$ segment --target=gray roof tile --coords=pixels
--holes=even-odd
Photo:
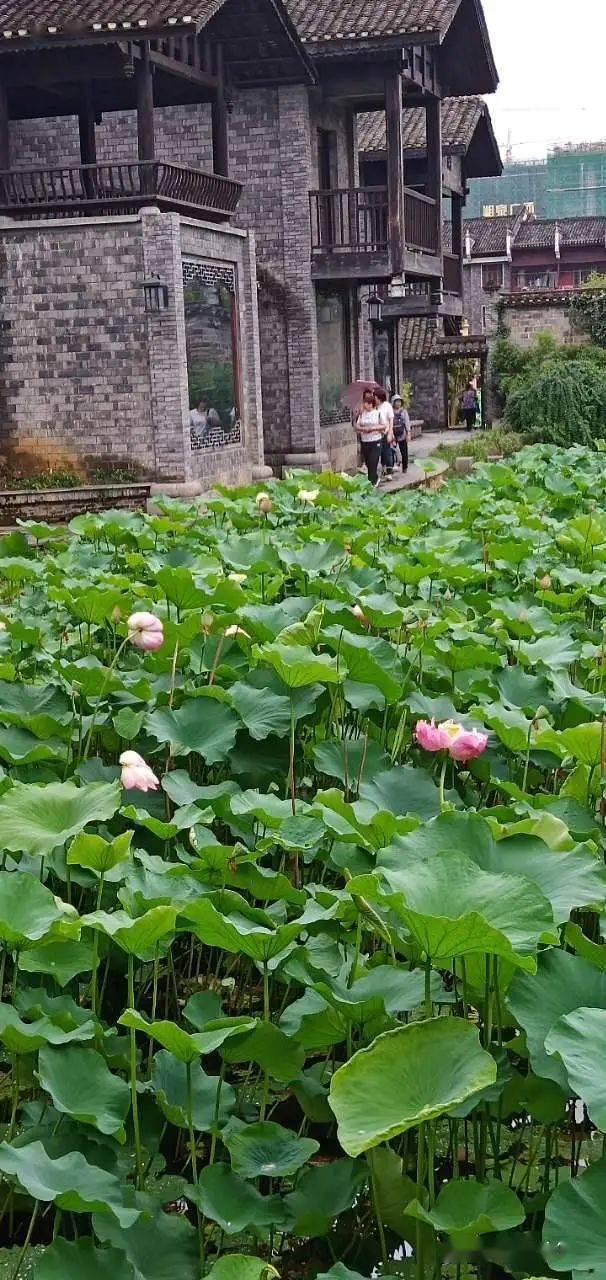
[[[487,110],[484,100],[476,96],[445,99],[442,106],[443,149],[447,154],[464,154],[468,150],[478,123]],[[384,111],[362,113],[358,118],[358,144],[360,152],[381,151],[386,148],[386,128]],[[424,108],[409,108],[403,112],[403,144],[405,152],[424,152],[426,148],[426,114]]]
[[[307,42],[341,39],[358,39],[394,35],[405,35],[434,30],[443,35],[448,29],[460,4],[460,0],[310,0],[286,0],[286,6],[303,40]]]

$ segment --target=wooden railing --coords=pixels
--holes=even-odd
[[[407,248],[433,253],[437,252],[437,224],[436,201],[409,188],[404,188],[404,208],[405,244]]]
[[[462,291],[462,267],[461,260],[455,255],[445,253],[443,262],[444,268],[443,272],[444,290],[448,293],[457,295],[461,295]]]
[[[385,252],[388,247],[388,209],[387,188],[379,187],[310,191],[310,202],[312,245],[312,252]]]
[[[155,160],[147,162],[86,165],[0,171],[0,212],[5,215],[50,216],[55,213],[104,213],[133,211],[150,202],[157,203],[162,207],[217,221],[229,218],[236,209],[242,190],[241,184],[226,178],[182,166]]]

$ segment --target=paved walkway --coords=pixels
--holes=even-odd
[[[426,431],[419,437],[411,442],[409,449],[411,459],[425,458],[433,454],[442,444],[450,446],[462,443],[470,439],[475,434],[467,430],[457,429],[437,431]]]
[[[425,432],[419,437],[412,441],[409,447],[410,466],[404,476],[398,469],[391,480],[387,480],[379,486],[381,492],[392,493],[400,490],[419,487],[425,479],[425,473],[420,467],[415,465],[415,460],[423,461],[431,456],[443,444],[450,445],[463,442],[471,438],[472,432],[457,429],[431,432]]]

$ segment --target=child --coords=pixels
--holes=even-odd
[[[394,414],[394,434],[395,440],[400,452],[402,469],[403,473],[407,471],[409,463],[408,446],[411,436],[411,430],[410,417],[407,409],[404,407],[402,397],[397,395],[393,397],[392,403]]]

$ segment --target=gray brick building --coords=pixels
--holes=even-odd
[[[460,283],[462,247],[456,231],[445,257],[440,203],[447,183],[452,194],[463,173],[459,157],[442,150],[442,100],[494,90],[496,74],[480,3],[457,0],[387,0],[363,16],[354,0],[309,5],[299,0],[260,0],[253,10],[242,0],[198,0],[192,17],[177,19],[165,0],[153,6],[110,0],[79,21],[69,0],[40,0],[36,23],[25,22],[15,0],[0,0],[0,283],[3,323],[0,369],[0,454],[133,464],[163,482],[243,481],[289,464],[355,466],[357,443],[339,397],[344,381],[373,375],[373,346],[367,304],[369,294],[401,299],[402,315],[445,306],[445,283]],[[358,134],[368,111],[384,124],[384,178],[373,182],[361,169]],[[423,117],[426,128],[420,154],[411,157],[406,142]]]

